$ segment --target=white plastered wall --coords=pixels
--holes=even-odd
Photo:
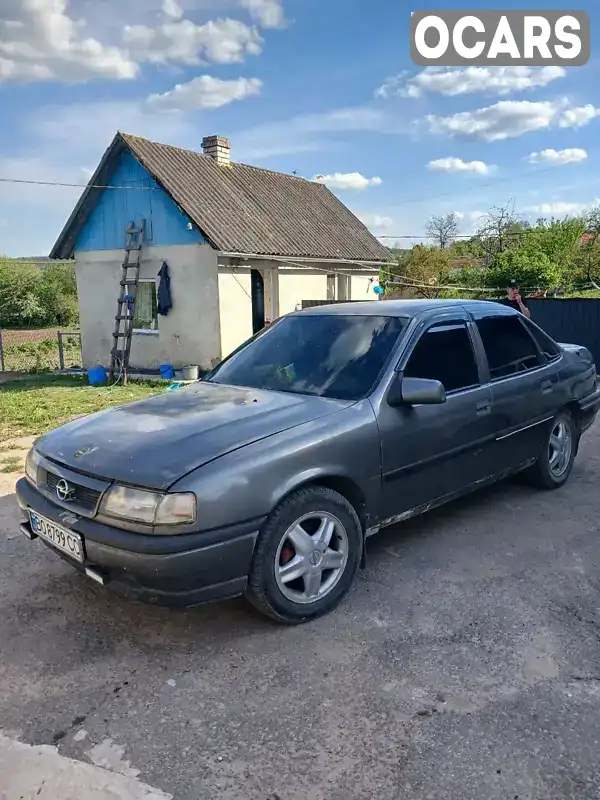
[[[175,366],[196,365],[209,370],[213,361],[220,358],[220,331],[219,290],[217,272],[217,253],[207,244],[201,244],[142,248],[140,279],[158,280],[157,274],[165,260],[169,267],[173,308],[167,316],[159,316],[158,331],[150,334],[133,333],[130,362],[132,368],[155,369],[163,363],[169,363]],[[100,364],[106,366],[110,363],[110,357],[124,253],[122,249],[81,252],[75,253],[84,367],[88,368]]]

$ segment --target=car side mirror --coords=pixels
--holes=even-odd
[[[406,377],[398,374],[388,394],[387,402],[391,407],[411,406],[425,404],[429,405],[438,404],[442,404],[446,402],[446,392],[442,383],[436,380]]]

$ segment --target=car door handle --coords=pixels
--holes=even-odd
[[[482,401],[477,403],[476,407],[477,415],[481,416],[485,415],[491,412],[491,403],[488,401]]]
[[[548,380],[543,382],[542,381],[541,388],[542,393],[547,394],[553,392],[553,386],[552,381]]]

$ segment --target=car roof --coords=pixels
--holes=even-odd
[[[294,313],[308,315],[383,316],[412,318],[427,312],[431,313],[459,308],[472,312],[478,311],[485,313],[494,309],[494,313],[517,314],[514,310],[493,301],[450,299],[409,299],[411,300],[365,301],[359,301],[313,306]]]

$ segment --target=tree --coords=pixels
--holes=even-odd
[[[488,287],[502,289],[508,286],[511,280],[517,280],[524,294],[539,290],[543,291],[557,288],[561,280],[561,272],[557,264],[552,261],[544,251],[531,246],[515,249],[509,249],[497,255],[493,266],[485,270],[484,278]]]
[[[33,265],[26,263],[16,263],[7,259],[0,261],[0,327],[24,327],[30,324],[39,324],[43,322],[44,310],[39,299],[39,283],[40,271]]]
[[[445,248],[454,241],[459,234],[459,217],[453,212],[445,215],[431,216],[427,222],[425,227],[426,233],[429,238],[434,239],[441,249]]]
[[[399,266],[400,273],[406,280],[406,286],[413,286],[416,293],[426,298],[437,298],[441,291],[439,287],[444,285],[449,281],[448,268],[448,257],[446,252],[434,246],[416,245],[401,260]]]
[[[64,326],[76,323],[78,315],[77,293],[74,267],[70,265],[50,265],[41,269],[25,261],[0,257],[0,327]]]
[[[515,204],[512,200],[504,206],[493,206],[490,210],[481,220],[477,233],[477,237],[485,254],[488,265],[492,264],[497,255],[512,247],[519,247],[523,242],[524,231],[530,227],[515,210]]]
[[[563,219],[539,219],[534,227],[530,229],[523,245],[523,249],[527,251],[542,251],[556,267],[560,275],[560,282],[563,287],[571,285],[577,281],[575,261],[582,237],[588,224],[586,217],[567,217]]]
[[[585,220],[586,224],[583,234],[580,238],[574,257],[574,278],[582,282],[591,284],[595,288],[600,289],[600,205],[589,213]]]

